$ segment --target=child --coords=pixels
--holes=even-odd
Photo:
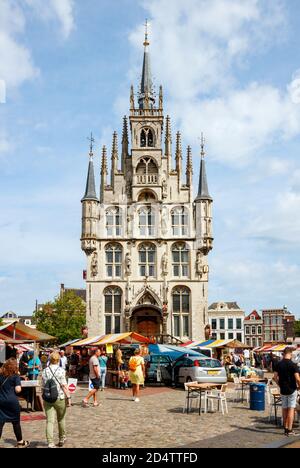
[[[125,371],[120,371],[119,373],[119,377],[120,389],[126,390],[127,388],[128,390],[129,373]]]

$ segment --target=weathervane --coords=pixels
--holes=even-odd
[[[148,19],[146,19],[145,26],[145,40],[144,45],[145,47],[150,45],[149,41],[148,40]]]
[[[90,137],[87,137],[87,138],[90,142],[90,152],[89,154],[91,160],[93,157],[93,145],[95,141],[95,139],[93,137],[92,131]]]
[[[203,132],[201,134],[201,157],[204,158],[205,154],[205,140]]]

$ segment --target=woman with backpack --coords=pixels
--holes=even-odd
[[[1,440],[3,428],[6,422],[12,423],[15,436],[17,440],[16,448],[25,448],[29,446],[29,442],[24,440],[23,440],[20,422],[20,406],[18,401],[17,394],[21,393],[21,381],[18,372],[18,368],[17,359],[11,358],[5,362],[0,370],[0,438]]]
[[[133,394],[133,401],[138,402],[140,401],[139,397],[140,389],[140,385],[144,385],[145,371],[145,363],[143,358],[141,355],[141,351],[139,348],[135,350],[134,356],[130,358],[129,363],[129,378],[131,382],[132,386]]]
[[[50,356],[50,365],[43,371],[42,376],[43,389],[42,393],[47,421],[46,426],[46,436],[49,448],[54,448],[56,447],[53,440],[54,434],[54,430],[55,414],[57,417],[59,436],[59,447],[63,447],[66,440],[65,418],[67,407],[71,406],[70,401],[70,395],[68,390],[65,370],[60,365],[60,356],[58,352],[53,352]]]

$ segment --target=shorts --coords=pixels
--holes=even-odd
[[[297,405],[297,399],[298,393],[296,390],[293,394],[289,395],[282,395],[282,408],[285,409],[295,409]]]
[[[92,384],[94,389],[97,390],[99,390],[101,386],[101,379],[99,378],[94,378],[96,379],[91,379]]]

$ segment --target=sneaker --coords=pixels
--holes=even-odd
[[[136,401],[136,398],[134,397],[133,396],[132,401]]]
[[[49,443],[48,446],[48,448],[52,448],[50,449],[55,448],[56,448],[56,445],[53,443]]]
[[[58,445],[61,449],[63,447],[66,441],[66,437],[63,437],[63,438],[59,440],[59,443]]]
[[[30,443],[29,441],[21,441],[23,442],[18,442],[16,446],[16,448],[25,448],[29,447]]]
[[[85,400],[82,400],[82,407],[89,407],[89,403]]]
[[[298,433],[293,430],[289,431],[288,432],[288,437],[296,437],[300,435],[300,433]]]
[[[135,398],[135,402],[140,402],[140,399],[139,398]]]

